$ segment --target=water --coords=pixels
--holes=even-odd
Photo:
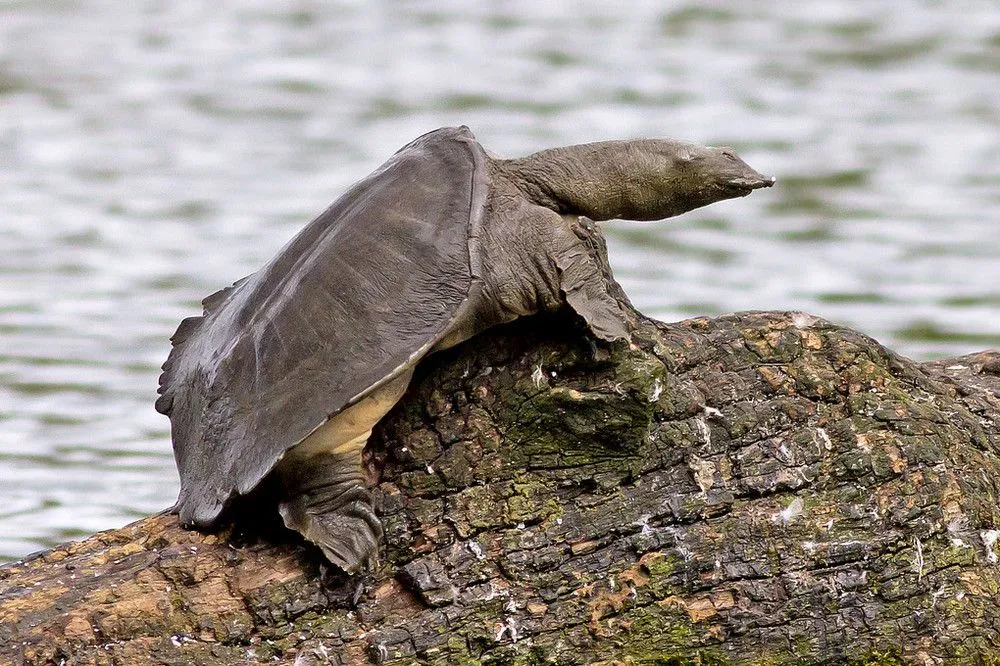
[[[664,135],[735,146],[754,167],[779,176],[778,187],[655,225],[608,224],[612,260],[621,281],[640,309],[666,320],[745,309],[800,309],[858,328],[907,355],[924,359],[1000,345],[1000,16],[995,0],[826,2],[628,2],[466,2],[251,2],[6,1],[0,7],[0,557],[7,559],[162,509],[173,501],[177,486],[165,418],[152,411],[158,369],[178,320],[198,312],[199,298],[256,269],[336,195],[413,137],[440,125],[467,123],[494,152],[512,156],[555,145],[639,135]]]

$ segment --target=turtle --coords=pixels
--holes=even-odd
[[[705,147],[671,138],[606,141],[544,150],[523,158],[502,159],[487,153],[467,126],[439,128],[414,140],[348,190],[302,230],[260,270],[203,299],[203,314],[181,321],[160,378],[156,410],[170,418],[173,449],[180,478],[180,492],[173,510],[185,527],[209,529],[221,522],[220,515],[267,480],[279,489],[274,502],[284,524],[320,548],[326,559],[347,573],[357,572],[376,555],[383,532],[362,469],[362,453],[373,427],[404,395],[416,365],[430,354],[450,348],[491,327],[538,312],[570,307],[597,340],[612,341],[629,337],[625,317],[587,243],[585,222],[617,219],[655,221],[774,184],[774,179],[759,174],[727,147]]]

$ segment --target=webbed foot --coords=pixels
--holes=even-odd
[[[286,526],[302,534],[305,539],[317,545],[330,562],[349,573],[355,573],[376,554],[382,534],[382,526],[372,507],[370,493],[362,476],[360,451],[350,451],[342,453],[319,454],[280,471],[286,498],[279,503],[279,512]]]

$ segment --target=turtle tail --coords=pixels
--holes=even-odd
[[[284,496],[278,507],[285,525],[319,547],[328,560],[348,573],[354,573],[375,556],[382,534],[382,526],[372,506],[371,497],[362,473],[360,451],[349,451],[341,453],[323,453],[294,465],[282,466],[279,470]]]

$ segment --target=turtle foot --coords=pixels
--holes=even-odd
[[[295,479],[298,483],[285,484],[286,499],[279,503],[279,512],[286,526],[300,533],[305,539],[318,546],[329,561],[346,572],[355,573],[376,554],[382,534],[381,524],[372,507],[370,493],[364,484],[357,455],[353,456],[350,468],[345,468],[345,461],[339,456],[331,455],[308,466],[309,476]]]
[[[298,497],[279,504],[279,511],[286,526],[299,532],[307,540],[318,546],[329,561],[346,572],[355,573],[376,554],[382,531],[381,526],[371,506],[370,498],[366,490],[356,487],[358,497],[333,510],[322,510],[309,506]]]

